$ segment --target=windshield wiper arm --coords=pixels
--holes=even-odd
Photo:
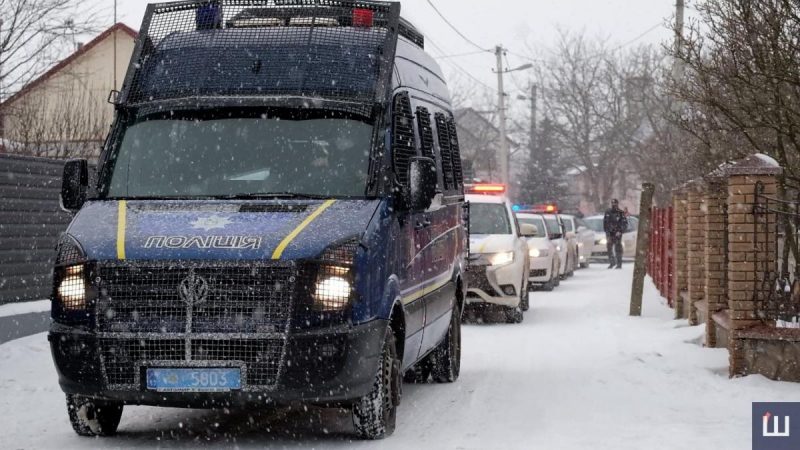
[[[329,199],[330,196],[319,195],[288,192],[276,192],[272,193],[242,193],[230,195],[219,196],[215,196],[215,198],[236,200],[241,199]]]

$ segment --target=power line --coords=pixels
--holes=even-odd
[[[619,45],[610,49],[609,51],[611,54],[640,40],[658,28],[664,25],[660,22],[659,22],[633,38]],[[538,63],[547,63],[547,60],[529,57],[523,54],[506,49],[507,53],[531,62]],[[577,59],[581,61],[595,59],[604,56],[603,52],[592,55]]]
[[[477,44],[473,41],[467,37],[454,26],[438,9],[432,2],[431,0],[427,0],[427,2],[431,7],[448,26],[463,39],[468,43],[483,52],[492,52],[492,50],[483,47]]]
[[[477,51],[469,52],[454,54],[439,56],[435,58],[439,59],[445,59],[456,58],[460,57],[471,56],[485,53],[485,51],[481,50],[482,51]]]
[[[474,81],[487,88],[493,91],[496,91],[496,88],[490,86],[484,82],[474,76],[468,71],[453,61],[449,60],[443,60],[443,62],[449,65],[462,73]],[[443,49],[432,40],[426,36],[426,42],[430,43],[441,55],[445,55],[446,53]]]

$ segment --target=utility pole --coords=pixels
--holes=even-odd
[[[535,83],[531,83],[531,112],[530,135],[530,153],[533,158],[536,147],[537,139],[537,93],[538,87]]]
[[[681,59],[683,48],[684,9],[685,4],[685,0],[676,0],[676,11],[674,51],[676,56],[673,61],[672,75],[673,81],[678,82],[683,78],[684,70],[683,62]]]
[[[115,28],[113,35],[113,85],[112,90],[116,90],[119,89],[117,82],[117,31]],[[112,26],[116,26],[117,22],[117,0],[114,0],[113,19],[114,22]]]
[[[504,49],[501,44],[495,47],[496,62],[497,66],[496,68],[498,87],[498,107],[499,119],[500,141],[500,160],[501,182],[507,186],[510,180],[509,173],[509,154],[508,143],[506,135],[506,117],[505,96],[503,76],[504,72],[503,65],[503,59]]]

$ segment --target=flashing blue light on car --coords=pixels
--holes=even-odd
[[[512,206],[512,210],[515,212],[517,212],[521,210],[522,209],[520,205],[516,205],[516,204]]]

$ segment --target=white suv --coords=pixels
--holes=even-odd
[[[538,286],[543,290],[548,291],[553,290],[560,282],[560,254],[557,250],[556,244],[551,240],[543,217],[539,214],[521,213],[517,213],[516,216],[521,226],[528,225],[536,226],[536,236],[528,238],[530,266],[529,282]]]
[[[469,203],[470,252],[467,274],[467,306],[474,309],[485,308],[500,308],[505,312],[508,323],[520,323],[523,318],[523,311],[528,309],[528,275],[529,271],[528,244],[515,218],[509,203],[504,197],[489,195],[467,195],[466,199]],[[529,224],[525,229],[528,235],[534,234]]]

